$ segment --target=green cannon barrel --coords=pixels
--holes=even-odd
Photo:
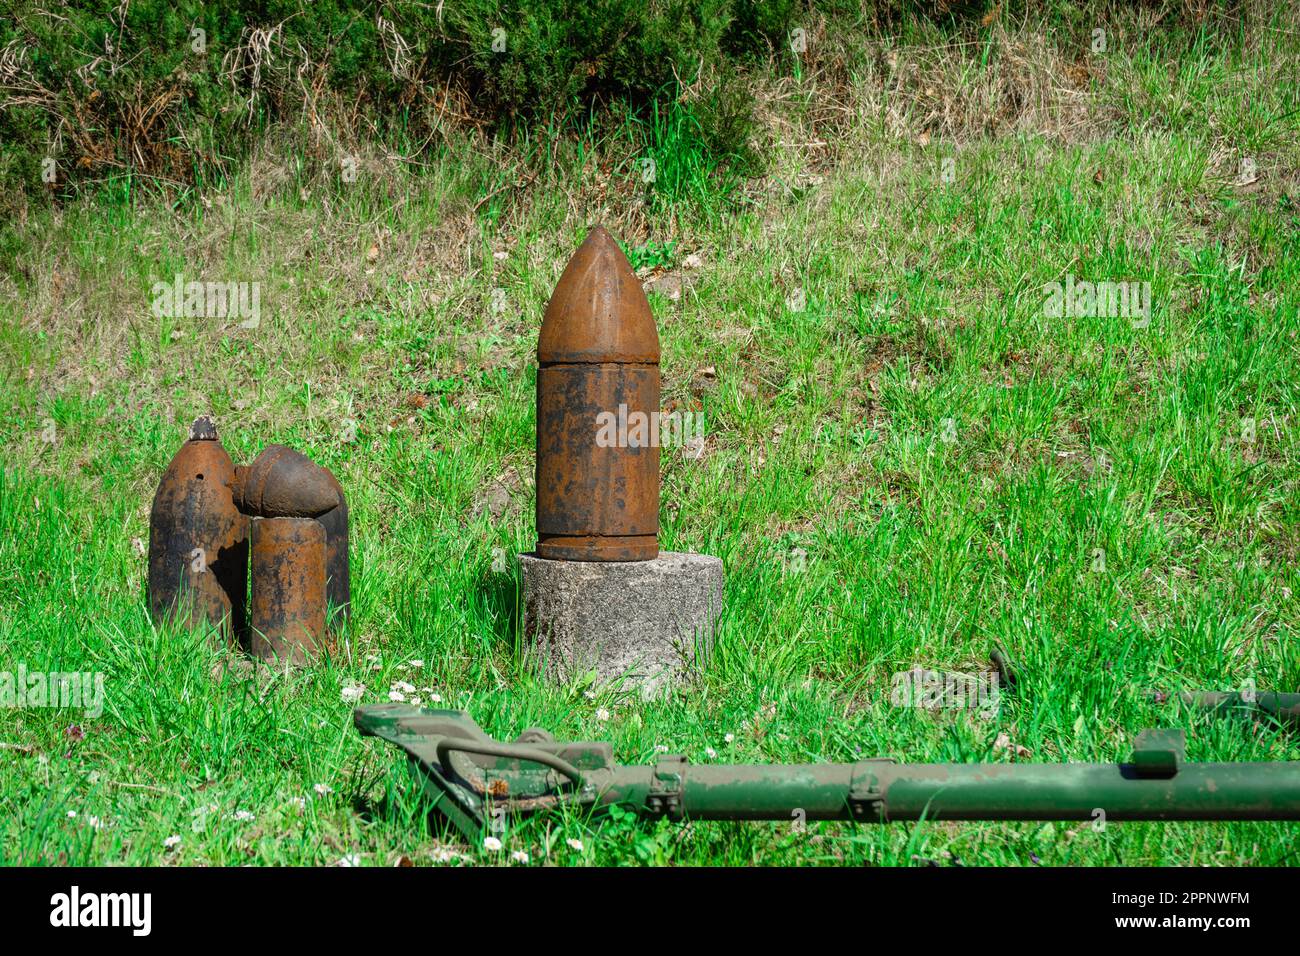
[[[513,744],[490,739],[464,712],[375,703],[355,710],[356,728],[405,750],[435,808],[471,840],[491,812],[533,813],[563,806],[594,809],[621,805],[646,818],[718,820],[851,820],[867,823],[925,820],[1096,820],[1116,821],[1233,820],[1300,821],[1300,762],[1186,763],[1184,732],[1171,729],[1142,731],[1128,762],[1041,764],[901,764],[885,757],[846,764],[755,765],[691,765],[684,756],[662,756],[651,766],[618,765],[607,742],[559,742],[543,729],[525,730]]]
[[[662,768],[620,768],[599,802],[645,807],[648,814],[693,819],[751,820],[786,819],[799,810],[810,820],[911,821],[922,819],[959,820],[1090,820],[1102,815],[1109,821],[1168,820],[1300,820],[1300,766],[1290,763],[1185,764],[1169,777],[1148,777],[1133,764],[892,764],[880,760],[851,765],[729,766],[689,766],[680,784],[665,783]]]

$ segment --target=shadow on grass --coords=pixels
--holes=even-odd
[[[354,797],[351,803],[352,810],[357,818],[371,824],[386,824],[408,827],[420,826],[421,837],[431,838],[443,844],[453,844],[468,845],[462,834],[441,814],[431,807],[421,808],[421,812],[413,815],[403,807],[403,800],[394,800],[390,794],[377,798],[361,795]]]
[[[508,572],[500,573],[488,572],[476,581],[474,587],[475,603],[483,619],[489,626],[496,641],[517,658],[522,654],[523,624],[523,607],[522,578],[516,566]]]

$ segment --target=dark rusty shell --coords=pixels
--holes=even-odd
[[[234,501],[235,468],[216,436],[215,426],[205,417],[195,422],[190,434],[198,436],[184,443],[163,474],[151,508],[147,588],[151,614],[159,621],[176,614],[189,625],[208,624],[228,638],[243,631],[246,621],[248,542],[248,518],[241,514]]]
[[[321,515],[317,519],[325,528],[326,538],[327,599],[333,611],[330,623],[331,628],[337,630],[344,626],[350,615],[349,513],[346,499],[342,487],[328,469],[322,469],[336,490],[339,502],[337,506]]]

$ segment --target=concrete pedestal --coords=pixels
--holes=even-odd
[[[721,610],[724,574],[721,559],[707,555],[663,552],[654,561],[592,562],[549,560],[530,554],[519,555],[523,576],[527,643],[553,681],[565,683],[593,671],[601,684],[621,677],[648,699],[665,691],[691,667],[704,661],[712,647],[716,620]]]

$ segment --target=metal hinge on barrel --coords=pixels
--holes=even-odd
[[[687,757],[683,755],[670,755],[659,758],[652,773],[651,783],[646,801],[647,809],[654,813],[665,815],[674,821],[682,819]]]
[[[855,764],[852,772],[848,798],[851,815],[855,821],[877,823],[882,820],[884,813],[884,794],[874,770],[874,765],[885,764],[896,764],[895,760],[888,758],[880,758],[860,762]]]

